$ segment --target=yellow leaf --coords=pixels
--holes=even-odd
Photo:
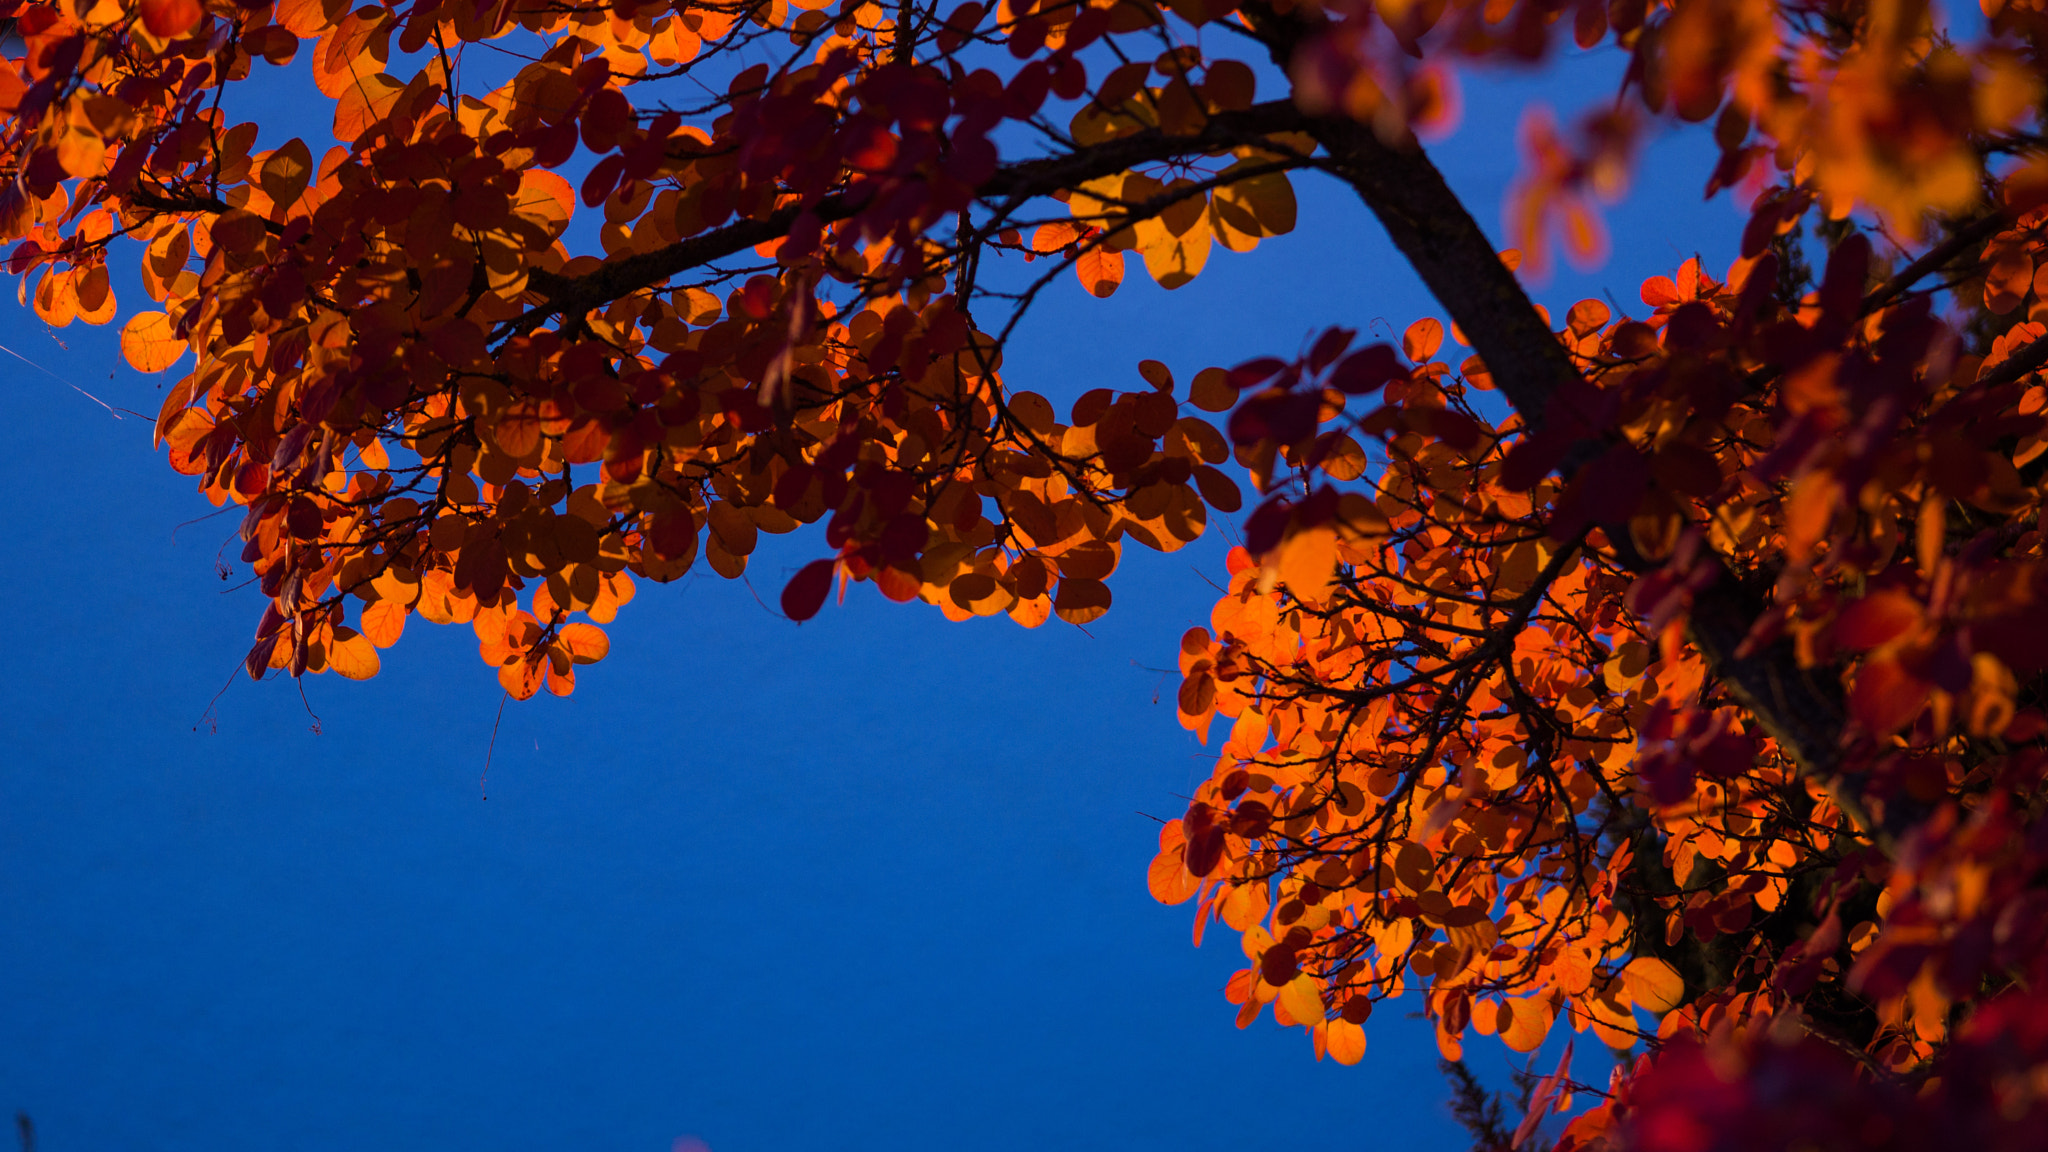
[[[1212,197],[1213,219],[1221,225],[1226,247],[1246,252],[1258,239],[1285,234],[1294,230],[1298,206],[1286,174],[1273,172],[1238,180],[1217,188]],[[1226,178],[1234,171],[1252,165],[1252,161],[1241,161],[1221,175]]]
[[[186,349],[185,342],[176,338],[166,313],[152,311],[136,314],[123,329],[121,341],[124,356],[136,371],[146,373],[162,372],[176,362]]]
[[[1280,989],[1278,1001],[1296,1021],[1305,1024],[1313,1024],[1322,1020],[1324,1016],[1324,1006],[1314,978],[1306,973],[1297,975]]]
[[[1220,244],[1227,250],[1240,253],[1248,253],[1257,247],[1260,237],[1255,233],[1248,233],[1234,226],[1230,219],[1226,217],[1212,196],[1207,213],[1210,230]]]
[[[1206,227],[1198,223],[1184,236],[1168,238],[1165,242],[1146,247],[1142,252],[1148,271],[1161,287],[1170,290],[1183,286],[1196,277],[1205,265],[1212,236]]]
[[[1264,953],[1274,942],[1272,936],[1261,926],[1255,923],[1241,929],[1241,947],[1247,959],[1255,965],[1259,964]]]
[[[1089,180],[1072,192],[1068,201],[1068,207],[1074,218],[1088,224],[1101,225],[1105,223],[1105,218],[1114,215],[1122,215],[1123,211],[1118,205],[1125,201],[1124,185],[1128,172]]]

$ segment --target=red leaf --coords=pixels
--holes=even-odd
[[[141,9],[145,25],[151,34],[163,38],[179,36],[191,30],[201,19],[203,12],[196,0],[142,0]]]
[[[1929,685],[1909,673],[1895,659],[1867,660],[1859,670],[1849,700],[1850,713],[1857,722],[1874,733],[1890,733],[1912,721],[1927,703]]]
[[[583,201],[588,205],[594,207],[601,205],[610,197],[624,171],[625,161],[623,156],[615,154],[605,157],[594,166],[584,180],[581,192]]]
[[[1311,373],[1320,372],[1344,352],[1356,334],[1352,329],[1332,328],[1325,331],[1312,348],[1309,357],[1308,368]]]
[[[1230,382],[1241,392],[1263,383],[1282,372],[1287,366],[1286,362],[1268,357],[1245,362],[1230,370]]]
[[[1265,951],[1260,960],[1260,976],[1269,986],[1280,987],[1286,985],[1300,972],[1296,950],[1282,943],[1277,943]]]
[[[1871,245],[1868,237],[1859,232],[1851,235],[1836,245],[1829,259],[1819,291],[1819,301],[1824,312],[1831,318],[1844,320],[1853,316],[1862,299],[1871,256]]]
[[[1859,650],[1875,648],[1913,628],[1921,620],[1921,607],[1914,599],[1896,590],[1881,590],[1851,604],[1838,615],[1833,631],[1835,640],[1844,647]]]
[[[1527,1145],[1542,1123],[1554,1109],[1559,1092],[1568,1079],[1573,1047],[1572,1043],[1568,1042],[1557,1069],[1539,1083],[1532,1093],[1527,1113],[1518,1125],[1510,1140],[1509,1148],[1520,1149]]]
[[[1208,875],[1223,863],[1223,828],[1209,824],[1201,827],[1188,829],[1188,874],[1193,875]]]
[[[1393,348],[1385,344],[1374,344],[1346,356],[1329,375],[1328,382],[1331,386],[1349,395],[1365,394],[1378,390],[1390,381],[1408,375],[1400,363]]]
[[[781,596],[781,604],[784,614],[799,623],[815,616],[822,606],[830,589],[835,564],[834,560],[816,560],[805,565],[787,584]]]

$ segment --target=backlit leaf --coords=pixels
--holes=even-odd
[[[1637,1005],[1653,1013],[1659,1014],[1671,1011],[1684,1001],[1684,983],[1678,972],[1666,961],[1654,957],[1642,956],[1631,961],[1621,974],[1631,1000]]]
[[[1105,298],[1114,293],[1122,280],[1124,271],[1122,254],[1095,248],[1082,253],[1075,263],[1076,271],[1083,285],[1091,295]]]
[[[170,367],[187,349],[186,343],[176,338],[167,316],[160,312],[142,312],[133,317],[123,329],[121,343],[124,356],[136,371],[147,373],[161,372]]]
[[[347,679],[362,680],[375,676],[380,666],[380,659],[371,640],[349,628],[336,627],[326,649],[327,666]]]

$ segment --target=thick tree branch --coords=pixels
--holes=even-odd
[[[1136,165],[1214,153],[1257,141],[1273,133],[1304,129],[1308,120],[1289,101],[1283,100],[1213,115],[1196,135],[1171,136],[1155,128],[1082,147],[1071,153],[1004,166],[976,189],[977,198],[1019,201],[1077,187],[1093,179],[1122,172]],[[528,331],[552,315],[574,316],[660,284],[677,275],[786,235],[800,214],[800,206],[786,206],[758,219],[744,219],[649,252],[607,260],[601,267],[578,277],[564,277],[534,269],[528,283],[546,298],[532,310],[508,322],[507,331]],[[833,223],[853,217],[866,202],[838,194],[825,197],[810,209],[822,223]]]
[[[1419,146],[1385,144],[1371,127],[1349,119],[1318,118],[1306,128],[1328,153],[1327,168],[1354,188],[1431,291],[1462,329],[1497,385],[1533,433],[1545,424],[1554,400],[1580,378],[1579,370],[1480,228]],[[1764,607],[1723,567],[1695,598],[1691,620],[1695,640],[1711,666],[1797,763],[1845,799],[1844,811],[1861,812],[1838,770],[1844,719],[1838,684],[1801,670],[1788,643],[1778,643],[1751,654],[1737,655]],[[1254,3],[1243,9],[1281,67],[1290,64],[1295,47],[1316,30],[1308,21]],[[1563,470],[1567,475],[1606,447],[1593,439],[1567,453]],[[1636,559],[1624,525],[1607,525],[1607,535],[1626,558]]]
[[[1307,130],[1328,153],[1327,167],[1356,190],[1438,301],[1451,313],[1499,388],[1533,432],[1541,428],[1562,382],[1577,377],[1578,369],[1485,234],[1419,146],[1403,149],[1386,146],[1370,126],[1346,119],[1316,119]]]
[[[2048,365],[2048,340],[2035,340],[2007,358],[1977,380],[1978,387],[1986,388],[1997,387],[2014,382]]]

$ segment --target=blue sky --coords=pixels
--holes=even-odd
[[[178,526],[213,510],[152,451],[145,420],[117,420],[75,389],[151,414],[173,375],[140,378],[121,365],[112,329],[52,331],[10,301],[0,305],[0,343],[38,366],[5,358],[0,488],[14,498],[0,596],[16,612],[0,737],[0,1109],[28,1112],[48,1149],[335,1150],[386,1147],[662,1150],[692,1134],[719,1152],[844,1148],[1290,1150],[1300,1148],[1461,1148],[1425,1027],[1382,1010],[1361,1067],[1316,1063],[1300,1030],[1236,1029],[1220,987],[1244,961],[1230,932],[1190,947],[1190,910],[1151,902],[1143,880],[1158,828],[1214,761],[1173,719],[1175,639],[1209,614],[1231,529],[1170,557],[1127,551],[1110,614],[1087,629],[946,622],[928,607],[889,605],[864,586],[802,628],[761,607],[823,543],[804,533],[763,546],[744,585],[704,574],[642,589],[574,697],[508,705],[482,782],[502,695],[467,631],[413,623],[375,681],[233,681],[261,605],[228,544],[235,516]],[[1327,323],[1396,331],[1436,308],[1347,190],[1303,177],[1301,228],[1245,257],[1219,251],[1194,284],[1168,295],[1136,269],[1108,302],[1066,283],[1025,326],[1005,378],[1064,403],[1091,386],[1136,387],[1135,362],[1158,357],[1179,374],[1294,348]],[[1700,203],[1711,144],[1696,132],[1653,148],[1630,200],[1611,215],[1615,256],[1591,276],[1561,272],[1536,292],[1554,311],[1604,289],[1631,305],[1639,282],[1700,251],[1717,274],[1732,255],[1740,218],[1726,200]],[[1567,114],[1610,91],[1617,59],[1576,57],[1560,76],[1466,84],[1464,127],[1433,151],[1482,224],[1496,224],[1522,106],[1545,99]],[[1506,1062],[1490,1040],[1469,1049],[1498,1083]]]

